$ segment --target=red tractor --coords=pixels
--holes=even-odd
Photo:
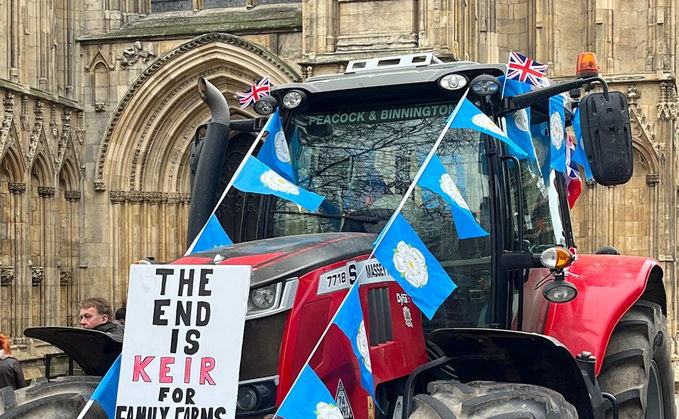
[[[318,212],[305,212],[290,202],[274,197],[230,191],[216,214],[235,244],[187,256],[171,263],[252,265],[251,291],[243,344],[237,418],[270,418],[284,398],[352,284],[358,280],[376,388],[376,401],[361,387],[358,367],[350,346],[333,324],[309,362],[331,392],[345,419],[404,418],[674,418],[673,376],[666,322],[667,308],[662,269],[654,259],[619,255],[611,246],[591,255],[577,254],[570,221],[564,174],[545,170],[546,145],[539,135],[532,136],[537,158],[519,160],[499,140],[474,130],[449,129],[437,153],[478,222],[490,235],[460,240],[447,202],[424,190],[417,189],[401,212],[458,286],[430,321],[422,315],[411,299],[376,259],[368,259],[376,237],[400,202],[422,160],[436,140],[455,106],[469,87],[468,99],[495,122],[530,106],[531,118],[526,123],[539,130],[548,118],[549,97],[565,93],[565,116],[570,120],[578,106],[589,163],[597,181],[605,186],[625,183],[632,175],[631,127],[624,95],[610,91],[594,71],[577,79],[505,98],[498,78],[505,76],[507,66],[461,62],[441,62],[431,54],[353,61],[344,73],[313,77],[302,83],[279,85],[254,106],[264,116],[279,109],[299,186],[326,197]],[[192,153],[192,195],[188,237],[190,244],[201,230],[264,119],[230,121],[225,97],[208,81],[199,80],[199,91],[212,112],[212,121],[197,132]],[[591,93],[593,83],[603,87],[604,93]]]
[[[377,400],[373,400],[359,383],[358,368],[334,324],[309,362],[334,396],[345,418],[605,418],[674,418],[673,376],[666,322],[667,308],[662,269],[654,259],[621,255],[609,246],[592,255],[576,255],[563,174],[545,172],[545,141],[533,136],[537,159],[517,159],[497,139],[468,129],[449,130],[437,153],[488,237],[459,239],[449,207],[436,196],[419,189],[401,211],[458,286],[430,321],[421,314],[410,298],[375,259],[367,260],[375,239],[399,203],[424,155],[428,152],[467,87],[470,101],[495,121],[530,106],[532,126],[539,127],[548,117],[548,98],[568,92],[564,113],[569,120],[578,105],[588,158],[597,182],[607,185],[624,184],[632,175],[631,133],[626,100],[622,94],[610,91],[595,70],[569,81],[503,99],[498,77],[505,76],[506,66],[461,62],[442,63],[430,54],[350,62],[344,74],[316,76],[303,82],[272,87],[271,95],[255,103],[255,110],[264,116],[279,109],[299,186],[326,197],[318,212],[301,212],[296,205],[278,198],[231,191],[217,213],[235,245],[190,255],[173,262],[183,264],[251,264],[252,284],[241,365],[238,417],[267,417],[281,403],[352,283],[357,280],[370,344]],[[222,94],[206,81],[199,81],[201,95],[211,109],[213,119],[195,139],[189,243],[198,234],[252,139],[244,121],[229,121],[228,108]],[[592,82],[602,85],[604,93],[591,93]]]

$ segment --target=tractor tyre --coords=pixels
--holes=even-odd
[[[87,402],[100,381],[102,377],[86,376],[70,376],[57,378],[53,381],[48,382],[44,379],[40,380],[34,380],[29,386],[17,390],[7,387],[0,389],[0,419],[32,419],[41,417],[55,419],[71,419],[77,417]],[[91,419],[106,419],[106,415],[102,408],[95,403],[84,418]]]
[[[435,381],[428,384],[428,394],[416,395],[413,399],[413,408],[408,419],[565,419],[579,418],[574,406],[567,402],[562,395],[550,389],[534,385],[515,383],[501,383],[482,381],[471,382],[466,384],[450,381]]]
[[[666,319],[659,305],[645,300],[639,300],[628,310],[615,327],[609,342],[598,379],[601,390],[615,396],[619,404],[619,419],[674,419],[676,414],[674,395],[674,376],[670,358],[670,347],[669,336],[666,331]],[[612,418],[613,414],[611,409],[607,414],[607,418]]]

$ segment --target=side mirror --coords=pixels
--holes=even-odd
[[[610,92],[608,101],[603,93],[592,93],[586,96],[580,103],[580,121],[584,146],[594,179],[600,184],[608,186],[623,184],[631,179],[633,171],[632,146],[632,138],[629,113],[626,96],[620,92]]]

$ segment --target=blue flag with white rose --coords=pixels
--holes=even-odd
[[[307,419],[330,418],[343,418],[342,412],[336,405],[332,396],[325,385],[309,365],[306,365],[302,370],[275,416],[287,419]]]
[[[458,236],[461,239],[486,236],[489,234],[478,223],[474,217],[469,207],[452,178],[446,171],[438,156],[434,155],[423,172],[418,182],[419,185],[439,195],[451,204],[453,217]]]
[[[375,399],[374,386],[368,340],[359,297],[359,288],[357,282],[351,288],[333,321],[351,342],[352,348],[360,366],[361,380],[362,387]]]
[[[587,180],[593,179],[593,175],[585,152],[584,147],[582,136],[580,117],[580,108],[578,107],[575,111],[572,123],[573,131],[574,129],[576,147],[575,151],[572,156],[572,160],[583,167],[585,171],[585,175]]]
[[[507,136],[513,140],[517,145],[531,160],[535,160],[535,152],[530,131],[530,108],[525,108],[517,111],[505,117],[505,121]],[[511,97],[531,91],[531,85],[517,80],[510,79],[505,81],[505,97]],[[521,155],[516,157],[522,158]]]
[[[295,178],[291,160],[290,150],[282,126],[278,108],[271,117],[264,130],[269,133],[257,156],[260,161],[265,164],[287,180],[294,183]]]
[[[434,256],[430,253],[424,244],[402,215],[398,214],[393,220],[391,227],[380,235],[382,238],[375,250],[375,256],[379,261],[396,280],[406,293],[411,296],[416,305],[429,319],[433,317],[438,308],[453,291],[457,287]]]
[[[312,192],[307,191],[287,180],[253,156],[249,156],[247,161],[234,182],[233,186],[244,192],[273,195],[289,200],[302,207],[310,211],[316,211],[324,199],[323,197]]]
[[[566,172],[566,155],[565,130],[564,97],[560,94],[549,98],[549,119],[550,159],[550,167],[557,171],[564,173]]]
[[[191,252],[194,253],[215,248],[216,247],[233,245],[233,243],[224,230],[216,215],[217,214],[212,214],[204,228]]]
[[[482,112],[471,102],[465,98],[462,103],[450,126],[452,128],[463,128],[472,129],[492,136],[504,142],[510,147],[512,154],[522,158],[529,156],[520,146],[511,139],[486,115]],[[453,115],[452,113],[449,120]]]

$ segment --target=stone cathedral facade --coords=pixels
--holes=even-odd
[[[177,257],[184,251],[189,199],[189,151],[195,128],[209,119],[207,109],[198,98],[195,86],[198,77],[207,77],[230,98],[267,73],[273,84],[302,80],[311,75],[342,71],[350,59],[433,51],[440,58],[505,63],[510,49],[549,64],[549,76],[556,79],[574,76],[577,53],[588,50],[597,52],[602,73],[614,89],[627,93],[630,102],[635,152],[635,172],[631,183],[620,187],[586,186],[574,212],[574,225],[581,252],[590,252],[605,244],[616,245],[623,253],[656,257],[665,269],[672,332],[677,332],[677,168],[677,21],[679,14],[675,0],[118,0],[0,0],[0,201],[0,332],[13,336],[23,359],[34,359],[50,349],[21,337],[25,327],[40,325],[78,325],[77,301],[96,294],[109,298],[116,309],[125,303],[129,264],[148,255],[162,261]],[[254,117],[251,109],[241,110],[233,99],[231,113],[237,117]]]

